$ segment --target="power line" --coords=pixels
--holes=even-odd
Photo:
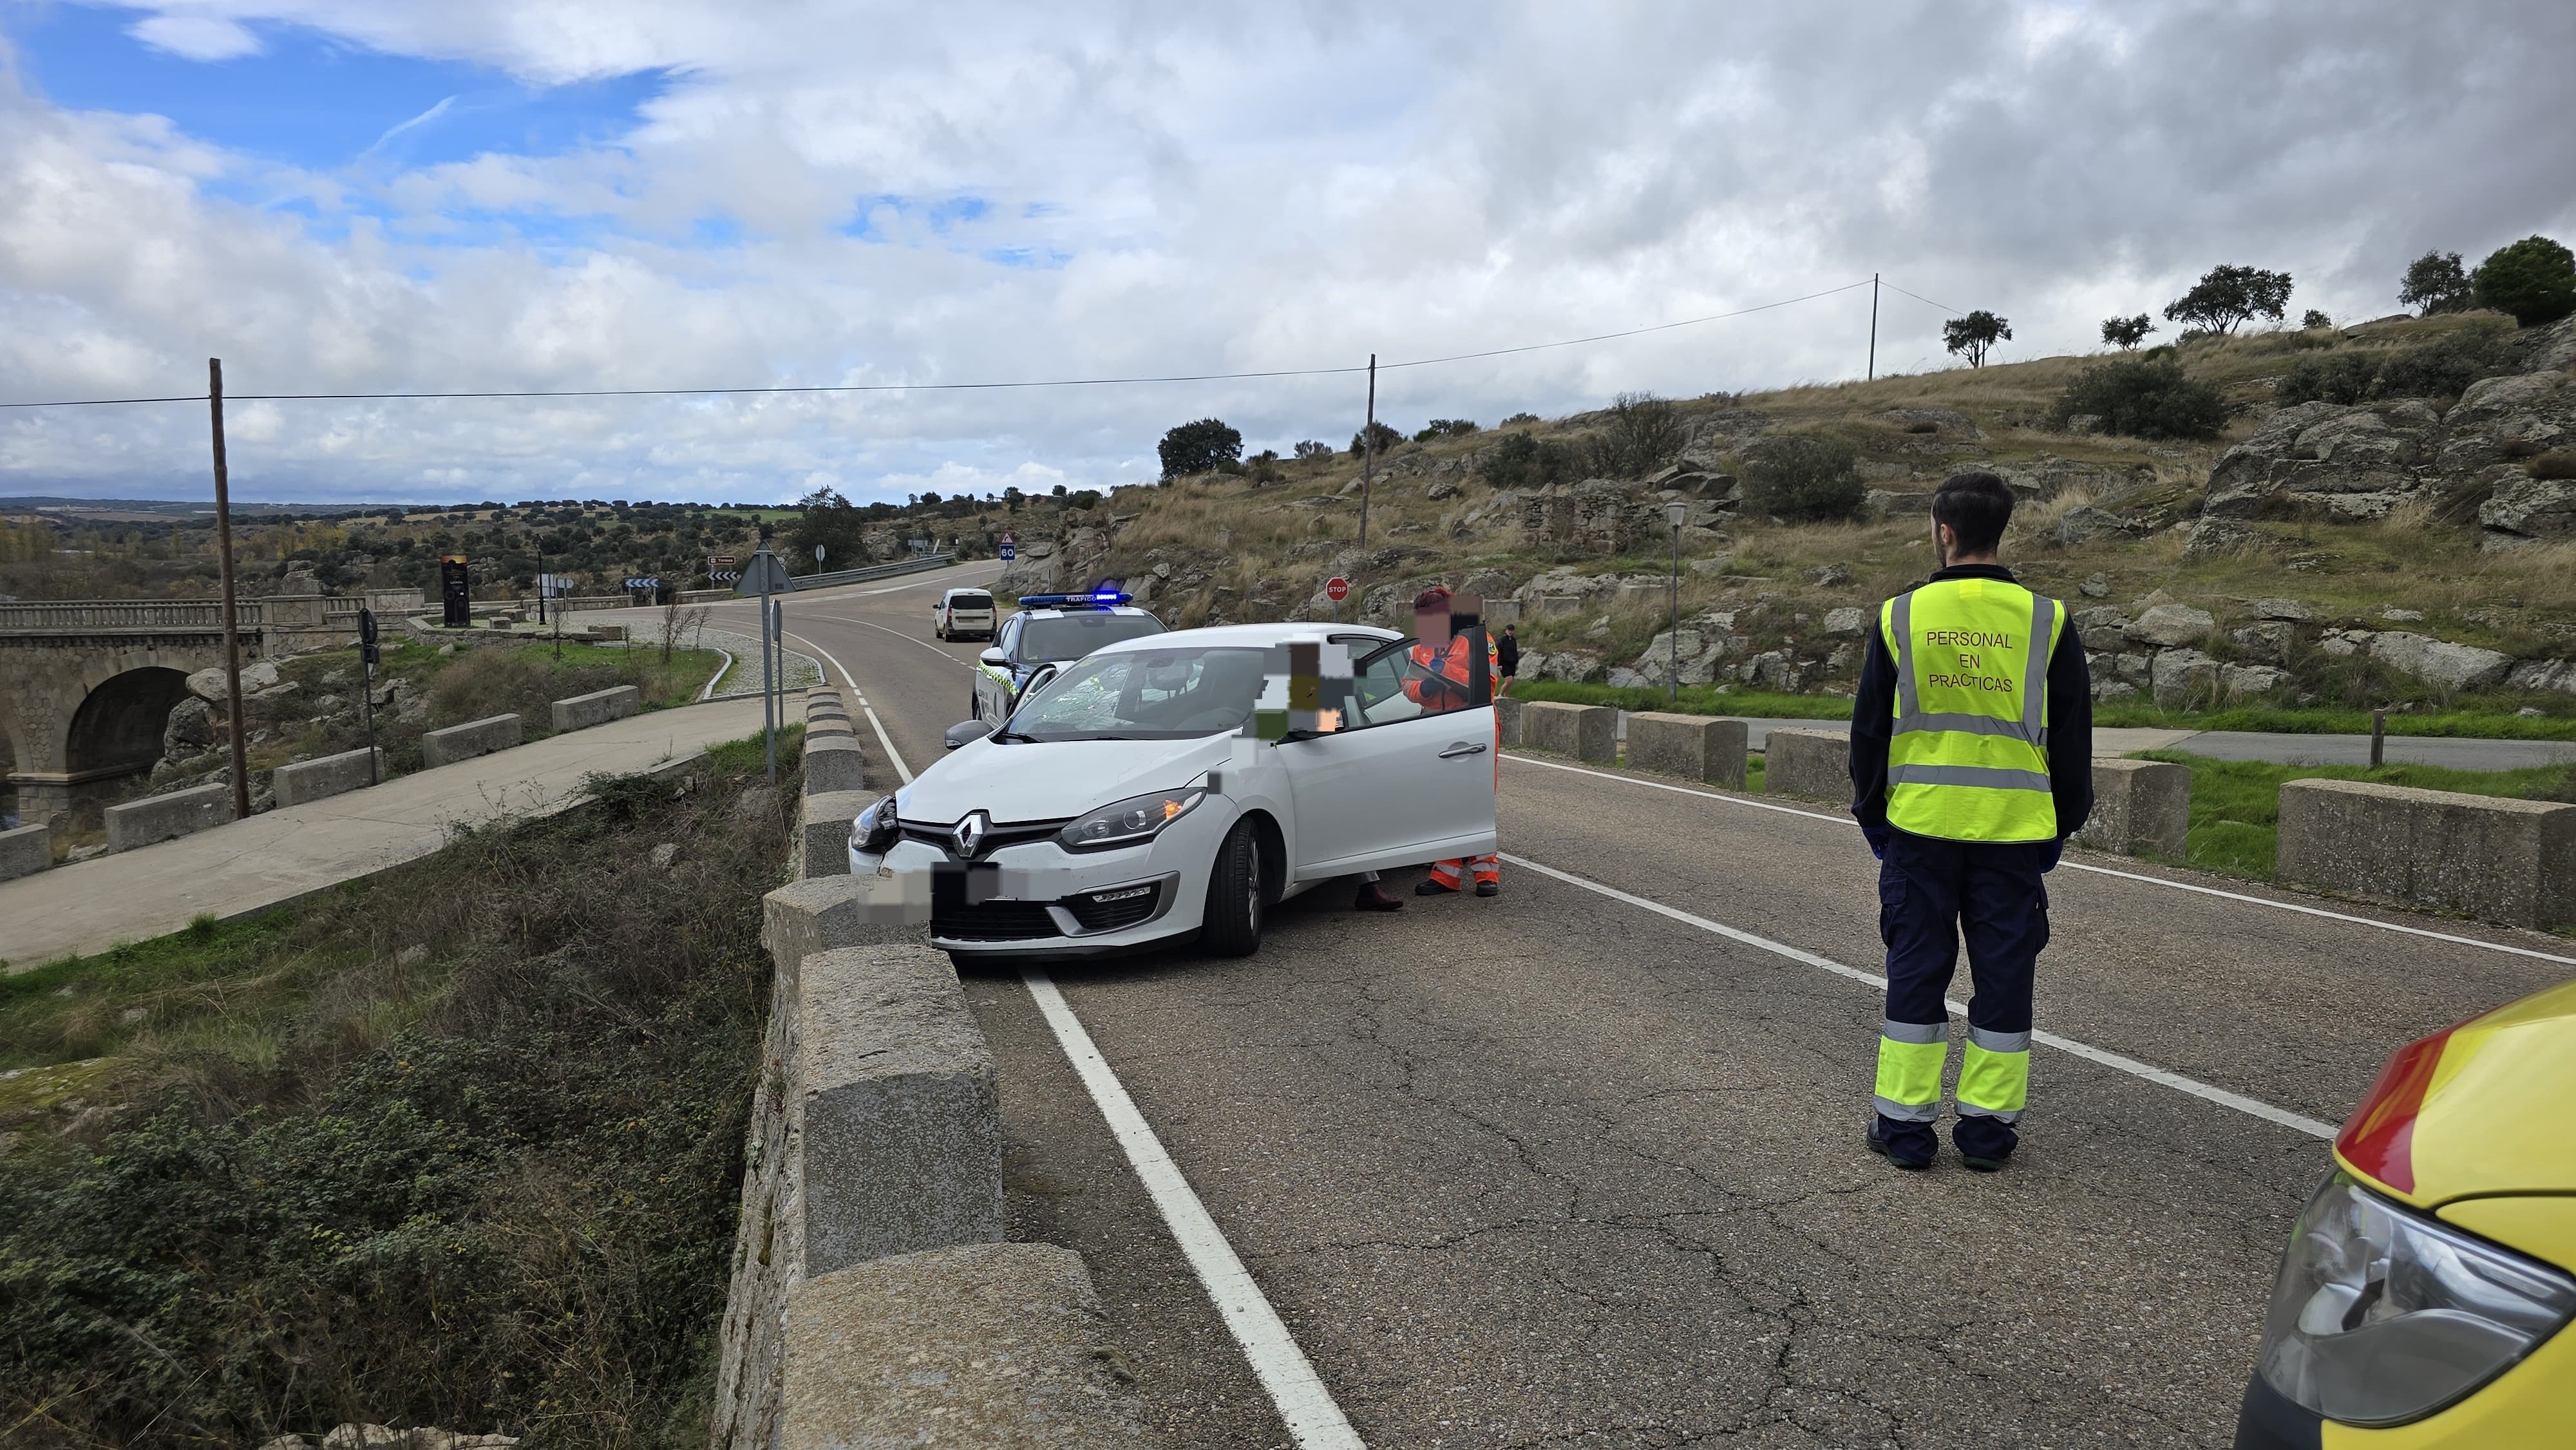
[[[1898,291],[1903,295],[1936,308],[1951,316],[1961,315],[1958,310],[1906,290],[1893,284],[1885,284],[1889,290]]]
[[[1368,371],[1364,365],[1239,372],[1015,381],[732,387],[295,393],[226,395],[229,401],[377,401],[777,395],[936,391],[963,391],[1114,386],[1351,375]],[[1754,314],[1841,293],[1868,284],[1866,279],[1834,288],[1728,312],[1585,337],[1385,364],[1385,368],[1421,367],[1588,344],[1692,326]],[[0,410],[208,401],[205,394],[192,395],[0,403]]]

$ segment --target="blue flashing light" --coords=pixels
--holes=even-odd
[[[1133,600],[1131,594],[1115,591],[1098,591],[1079,594],[1039,594],[1018,596],[1018,605],[1024,609],[1047,608],[1109,608],[1127,605]]]

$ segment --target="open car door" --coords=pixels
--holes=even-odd
[[[1338,728],[1279,745],[1295,807],[1299,880],[1405,867],[1493,851],[1496,838],[1496,726],[1487,683],[1481,703],[1443,690],[1443,682],[1412,664],[1410,639],[1387,644],[1354,660],[1345,699],[1323,702]]]

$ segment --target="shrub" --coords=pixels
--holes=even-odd
[[[2126,350],[2134,350],[2145,337],[2157,330],[2148,314],[2143,313],[2130,317],[2105,319],[2101,326],[2101,336],[2103,341]]]
[[[1167,479],[1211,471],[1240,461],[1242,438],[1238,431],[1217,419],[1208,418],[1174,427],[1167,431],[1158,447],[1163,477]]]
[[[2576,479],[2576,449],[2559,449],[2533,457],[2526,466],[2526,471],[2531,478],[2557,480]]]
[[[1415,441],[1424,442],[1443,437],[1472,435],[1478,431],[1478,425],[1471,420],[1459,419],[1433,419],[1415,435]]]
[[[1945,323],[1943,327],[1944,346],[1949,352],[1965,357],[1971,368],[1981,367],[1987,353],[1996,341],[2012,339],[2009,321],[1988,311],[1978,310]]]
[[[2274,385],[2275,399],[2285,405],[2321,401],[2350,405],[2386,398],[2419,397],[2455,397],[2475,381],[2508,370],[2500,340],[2490,331],[2457,333],[2390,353],[2351,352],[2297,359]]]
[[[2482,263],[2470,281],[2477,304],[2510,314],[2525,327],[2552,322],[2576,312],[2576,256],[2567,247],[2547,237],[2533,236],[2498,249]]]
[[[1515,489],[1538,488],[1573,480],[1582,462],[1576,450],[1561,442],[1539,439],[1528,433],[1518,431],[1507,433],[1480,456],[1479,470],[1491,487]]]
[[[1639,478],[1671,460],[1688,442],[1688,428],[1673,402],[1650,393],[1622,393],[1613,401],[1605,427],[1594,446],[1594,461],[1605,477]]]
[[[2423,317],[2466,310],[2472,304],[2472,289],[2459,253],[2429,251],[2410,264],[2402,279],[2399,297],[2401,304],[2419,308]]]
[[[2188,378],[2179,364],[2166,358],[2119,359],[2087,368],[2066,389],[2051,412],[2054,425],[2064,428],[2075,415],[2098,415],[2103,432],[2148,438],[2208,439],[2217,435],[2231,411],[2216,387]]]
[[[1846,519],[1856,516],[1866,499],[1866,489],[1854,471],[1856,452],[1849,443],[1831,437],[1791,434],[1762,439],[1747,451],[1742,484],[1746,510],[1795,522]]]
[[[2302,329],[2318,329],[2329,328],[2333,326],[2332,320],[2329,315],[2319,309],[2308,309],[2303,316],[2301,324]]]
[[[1300,461],[1312,461],[1329,457],[1333,451],[1329,445],[1317,440],[1304,440],[1295,444],[1293,451],[1295,458]]]
[[[1537,415],[1525,411],[1515,413],[1505,418],[1499,426],[1508,428],[1523,425],[1535,425],[1541,421]]]
[[[1362,431],[1354,434],[1349,447],[1350,456],[1359,457],[1371,450],[1370,445],[1374,439],[1374,452],[1383,455],[1395,446],[1405,441],[1405,436],[1384,422],[1372,422]]]
[[[2179,322],[2201,331],[2230,334],[2244,322],[2258,316],[2277,320],[2283,317],[2292,288],[2291,274],[2244,266],[2221,265],[2210,270],[2198,283],[2163,311],[2167,320]]]

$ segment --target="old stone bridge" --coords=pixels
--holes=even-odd
[[[186,697],[189,673],[223,664],[221,604],[213,600],[0,602],[0,765],[17,794],[19,815],[30,824],[70,809],[81,787],[149,770],[160,755],[163,731],[172,708]],[[295,595],[239,601],[237,615],[244,661],[354,640],[360,599]]]

